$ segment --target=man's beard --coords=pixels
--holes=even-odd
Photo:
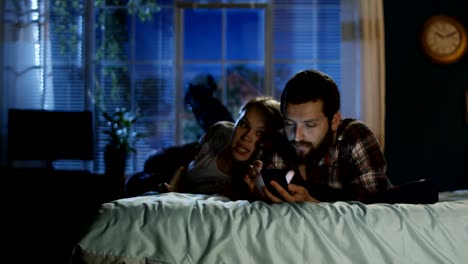
[[[315,164],[323,158],[330,148],[334,141],[333,133],[334,132],[330,129],[329,128],[325,136],[319,146],[315,148],[311,148],[307,154],[305,155],[296,155],[298,164]],[[308,142],[292,142],[295,144],[311,144]]]

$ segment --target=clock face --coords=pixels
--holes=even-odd
[[[449,16],[443,15],[434,15],[428,19],[424,25],[421,38],[423,50],[433,61],[440,63],[453,63],[463,56],[467,48],[467,34],[463,25],[455,19]]]
[[[428,48],[432,50],[434,53],[442,55],[449,55],[453,53],[460,47],[461,41],[461,33],[454,25],[444,21],[436,22],[429,27],[426,36],[426,41]]]

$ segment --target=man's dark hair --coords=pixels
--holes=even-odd
[[[319,100],[323,100],[323,112],[330,122],[334,116],[340,109],[340,95],[338,87],[331,77],[324,73],[316,70],[304,70],[293,76],[286,84],[281,96],[281,111],[284,115],[286,103],[295,104],[300,104],[310,102],[316,102]]]

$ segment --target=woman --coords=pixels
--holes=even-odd
[[[184,168],[180,168],[176,173],[170,183],[166,185],[169,191],[186,192],[204,194],[220,194],[232,199],[249,199],[250,192],[243,182],[243,178],[249,165],[255,160],[261,160],[268,163],[268,148],[274,143],[269,140],[273,134],[282,128],[283,120],[280,110],[280,105],[278,101],[270,97],[255,97],[242,106],[235,124],[231,122],[223,121],[214,124],[200,140],[202,145],[199,153],[184,172]]]

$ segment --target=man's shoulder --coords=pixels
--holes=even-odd
[[[337,137],[343,139],[345,138],[350,139],[357,139],[370,136],[371,135],[373,135],[373,133],[369,127],[362,121],[357,119],[351,118],[344,118],[338,127],[337,133]]]

